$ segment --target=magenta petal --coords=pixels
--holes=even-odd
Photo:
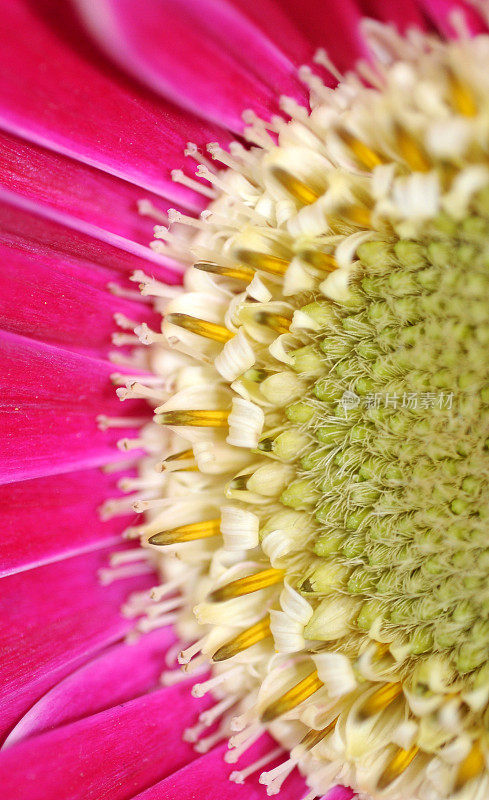
[[[394,3],[386,3],[385,0],[360,0],[359,5],[364,15],[378,20],[387,23],[391,22],[395,24],[398,30],[403,33],[411,27],[415,27],[422,31],[426,29],[426,21],[419,7],[417,0],[398,0]]]
[[[243,110],[250,107],[262,115],[269,116],[270,109],[277,110],[278,97],[285,92],[303,100],[305,94],[296,77],[296,68],[309,53],[308,48],[286,20],[276,28],[271,25],[266,32],[237,4],[224,0],[101,0],[96,3],[89,0],[75,0],[92,32],[108,53],[120,64],[160,93],[194,112],[236,131],[243,128],[241,117]],[[287,47],[292,49],[295,60],[291,60]],[[266,7],[260,10],[266,20]],[[275,8],[275,26],[278,14]]]
[[[0,380],[0,484],[14,480],[21,480],[84,468],[90,468],[121,459],[123,455],[116,447],[117,439],[135,433],[126,429],[103,431],[98,429],[96,418],[100,413],[111,416],[138,415],[145,414],[147,406],[142,402],[126,401],[122,407],[110,382],[110,375],[115,369],[110,363],[73,353],[0,331],[0,354],[2,361],[2,372]]]
[[[70,229],[64,224],[39,216],[38,210],[23,208],[12,204],[12,196],[7,203],[2,200],[2,190],[0,186],[0,240],[8,247],[14,248],[38,259],[39,263],[50,267],[54,270],[63,269],[81,280],[85,277],[93,285],[102,288],[118,277],[128,276],[136,270],[142,270],[170,284],[178,283],[181,279],[174,267],[173,263],[155,255],[155,259],[151,262],[132,252],[120,249],[115,242],[112,244],[81,232]]]
[[[0,723],[1,731],[5,734],[38,698],[85,660],[94,656],[98,651],[121,638],[132,626],[133,622],[120,616],[119,608],[131,591],[145,589],[154,581],[154,576],[147,575],[115,582],[107,586],[100,585],[96,570],[107,565],[109,550],[79,556],[1,579],[0,615],[3,625],[0,631]]]
[[[138,201],[144,198],[163,212],[172,204],[139,187],[82,163],[26,142],[12,135],[0,133],[0,184],[13,193],[31,200],[42,209],[51,209],[61,213],[70,221],[70,226],[76,230],[90,230],[95,237],[107,240],[107,235],[112,234],[129,243],[135,242],[146,247],[153,237],[154,220],[140,214],[138,210]],[[198,198],[188,207],[199,210],[203,207],[203,198],[197,203]]]
[[[205,800],[236,800],[241,797],[245,800],[267,800],[266,788],[257,781],[262,769],[249,777],[242,787],[228,780],[230,773],[237,769],[244,768],[277,746],[269,737],[265,737],[240,759],[239,766],[227,764],[223,758],[227,746],[222,745],[209,753],[195,760],[174,774],[140,794],[131,800]],[[280,800],[300,800],[308,791],[303,779],[296,769],[281,787]],[[278,765],[283,758],[279,757],[276,761],[270,762],[269,768]]]
[[[356,797],[355,793],[350,789],[346,787],[340,786],[333,787],[329,792],[327,792],[321,800],[351,800],[351,798]]]
[[[208,703],[191,698],[187,684],[161,689],[127,703],[27,740],[0,753],[0,785],[2,789],[2,800],[18,800],[23,797],[33,800],[103,800],[127,800],[157,782],[179,770],[197,756],[192,747],[181,739],[183,730],[194,723],[198,714]]]
[[[472,35],[482,32],[487,32],[487,26],[468,1],[467,3],[457,0],[420,0],[420,5],[427,16],[442,35],[448,38],[452,38],[456,37],[456,31],[450,19],[450,15],[454,12],[458,12],[462,14],[468,29]]]
[[[189,191],[171,181],[170,168],[182,166],[186,141],[195,141],[200,147],[209,141],[228,141],[225,133],[191,116],[136,86],[107,63],[89,45],[82,29],[76,22],[66,0],[10,0],[2,5],[2,24],[0,28],[0,124],[3,129],[48,148],[60,152],[154,192],[184,203]]]
[[[133,644],[121,643],[113,646],[65,678],[39,700],[24,716],[10,734],[4,746],[10,746],[29,737],[94,714],[121,703],[126,702],[156,687],[160,676],[165,668],[165,654],[169,645],[176,639],[169,627],[142,636]]]
[[[117,328],[113,313],[118,312],[136,323],[146,322],[155,329],[160,324],[157,317],[146,304],[141,303],[114,296],[104,285],[97,287],[98,277],[96,267],[89,274],[85,270],[73,269],[69,273],[64,269],[62,259],[58,268],[42,263],[36,252],[20,252],[0,243],[0,257],[2,265],[0,272],[0,295],[2,299],[0,310],[0,327],[10,332],[99,357],[106,357],[114,348],[110,338]]]
[[[119,542],[122,529],[133,522],[134,514],[103,521],[100,517],[99,508],[107,498],[121,496],[116,484],[122,473],[107,474],[98,468],[0,485],[0,527],[2,534],[0,541],[0,577]]]
[[[299,31],[304,34],[315,48],[324,48],[337,67],[343,70],[352,69],[358,59],[366,55],[366,49],[360,33],[360,23],[362,15],[355,0],[330,0],[326,3],[322,0],[280,0],[280,4],[287,13]]]

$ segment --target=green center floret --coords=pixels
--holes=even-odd
[[[304,399],[289,406],[285,414],[295,426],[294,434],[315,438],[302,457],[298,480],[282,494],[283,503],[297,509],[311,508],[320,527],[312,547],[314,564],[301,589],[312,598],[335,593],[352,596],[352,629],[396,641],[413,655],[441,652],[447,655],[460,676],[480,667],[489,657],[489,357],[489,243],[488,198],[483,194],[475,205],[477,213],[458,223],[445,216],[438,218],[418,241],[366,242],[357,249],[361,267],[353,281],[352,300],[348,307],[317,302],[307,306],[307,312],[322,325],[312,345],[299,351],[297,367],[321,364],[321,373]],[[311,639],[330,639],[317,611],[310,624]]]

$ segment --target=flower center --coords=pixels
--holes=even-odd
[[[189,671],[213,663],[212,678],[193,687],[197,696],[211,690],[219,701],[210,719],[222,718],[218,733],[199,741],[201,751],[223,736],[236,748],[236,759],[267,727],[291,754],[287,762],[261,775],[273,795],[297,763],[306,774],[314,798],[339,781],[373,797],[441,800],[488,791],[486,718],[489,699],[489,549],[486,542],[489,427],[489,213],[487,36],[447,45],[415,35],[408,44],[390,30],[369,26],[371,47],[384,58],[343,79],[334,92],[309,70],[300,72],[311,88],[311,113],[284,99],[291,120],[266,123],[248,114],[250,148],[208,146],[213,159],[226,167],[218,171],[191,147],[199,176],[211,183],[212,204],[199,220],[171,212],[172,229],[158,227],[159,247],[186,260],[185,290],[168,301],[165,286],[146,280],[164,316],[162,334],[140,329],[141,341],[151,345],[152,365],[166,379],[149,437],[162,476],[142,530],[144,545],[158,552],[164,583],[184,596],[177,627],[188,644],[179,658]],[[194,232],[185,251],[184,225]],[[240,782],[252,767],[232,773]]]
[[[489,648],[489,596],[486,591],[489,560],[486,535],[489,414],[489,363],[484,351],[489,337],[489,307],[484,299],[489,288],[487,191],[473,201],[474,214],[457,223],[444,216],[436,218],[417,241],[370,241],[358,246],[360,269],[352,282],[349,306],[331,306],[318,301],[302,308],[319,326],[308,358],[317,358],[316,378],[309,386],[301,400],[286,407],[285,415],[294,425],[265,441],[273,454],[290,459],[301,453],[299,475],[282,493],[281,502],[293,508],[312,510],[319,527],[315,536],[307,576],[298,587],[304,596],[322,599],[304,631],[308,639],[331,641],[331,616],[343,609],[334,637],[348,636],[338,647],[348,653],[358,647],[351,634],[365,631],[374,638],[388,639],[409,667],[412,656],[443,653],[457,676],[464,676],[486,663]]]

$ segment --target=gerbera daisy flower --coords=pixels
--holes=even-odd
[[[235,2],[145,3],[77,0],[73,7],[17,0],[4,4],[0,80],[3,348],[8,378],[2,481],[8,537],[4,537],[4,636],[1,778],[5,798],[178,798],[227,796],[391,800],[480,800],[489,793],[487,732],[489,619],[486,546],[488,343],[488,8],[449,2],[331,4],[268,2],[255,10]]]

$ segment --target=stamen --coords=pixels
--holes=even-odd
[[[197,176],[202,178],[208,181],[223,192],[225,195],[230,193],[230,190],[225,181],[205,165],[202,164],[197,167],[196,172]]]
[[[280,334],[288,333],[290,328],[291,320],[283,315],[276,314],[272,312],[267,312],[263,311],[255,314],[255,319],[257,323],[271,328]]]
[[[178,596],[152,605],[148,605],[146,613],[148,618],[152,619],[161,615],[182,607],[185,603],[185,598]]]
[[[130,381],[125,387],[121,387],[116,390],[117,395],[121,401],[129,399],[144,399],[161,402],[161,400],[166,398],[167,394],[162,388],[151,389],[139,381],[134,382]]]
[[[201,652],[207,638],[207,635],[205,635],[186,648],[178,652],[177,659],[179,664],[184,665],[188,664],[197,654]]]
[[[356,65],[358,75],[362,77],[368,85],[368,83],[379,91],[383,91],[384,87],[384,81],[383,76],[378,74],[372,65],[364,59],[360,59]]]
[[[179,669],[172,670],[167,670],[162,673],[160,677],[160,683],[165,686],[172,686],[189,680],[189,674]],[[195,741],[206,726],[202,726],[198,733],[196,735],[194,739],[186,738],[185,733],[183,734],[182,738],[187,741]],[[206,673],[206,668],[201,668],[198,673]]]
[[[267,616],[232,639],[228,643],[224,645],[215,652],[212,659],[215,662],[223,661],[252,646],[262,640],[270,636],[270,618],[268,614]]]
[[[414,171],[425,172],[430,170],[432,165],[425,154],[423,150],[415,139],[403,128],[397,123],[395,130],[396,143],[401,156],[407,163],[410,168]]]
[[[339,83],[343,80],[343,76],[341,72],[337,69],[333,62],[329,57],[326,50],[323,48],[319,48],[315,53],[313,57],[313,62],[322,66],[332,74],[336,79]]]
[[[285,571],[282,569],[269,568],[260,572],[236,580],[213,591],[209,596],[211,600],[218,602],[223,601],[245,595],[266,588],[282,581]]]
[[[220,265],[210,262],[201,261],[194,264],[194,268],[209,273],[242,281],[250,282],[254,276],[254,270],[243,266],[232,267]]]
[[[170,613],[168,614],[163,614],[157,617],[151,619],[147,617],[140,620],[136,629],[142,633],[146,633],[159,628],[174,624],[178,618],[178,613]],[[178,670],[179,674],[180,670]]]
[[[365,719],[378,713],[383,710],[399,696],[403,691],[401,682],[395,683],[386,683],[377,690],[368,698],[359,711],[358,715],[361,720]]]
[[[173,208],[169,208],[168,214],[170,225],[178,223],[200,230],[205,230],[206,227],[205,220],[202,216],[196,217],[186,215]]]
[[[127,289],[120,285],[114,282],[108,282],[107,287],[110,292],[118,297],[133,300],[144,303],[148,303],[151,301],[149,299],[144,297],[138,292],[134,290]]]
[[[183,470],[190,471],[197,471],[197,467],[192,449],[188,449],[167,457],[162,461],[155,465],[156,472],[174,472]]]
[[[139,449],[145,449],[145,443],[143,438],[136,438],[132,439],[128,438],[124,438],[117,441],[117,445],[118,449],[124,452],[127,451]]]
[[[144,199],[137,200],[137,205],[138,213],[142,216],[147,216],[157,222],[161,224],[166,224],[168,220],[166,214],[160,210],[148,199]]]
[[[134,496],[127,497],[112,498],[104,502],[99,509],[100,518],[105,521],[117,516],[124,516],[131,512],[133,507]]]
[[[317,670],[315,670],[309,675],[268,706],[262,715],[262,722],[268,723],[291,710],[307,699],[313,694],[324,686],[318,675]]]
[[[303,753],[312,749],[335,728],[339,715],[338,715],[324,728],[318,731],[316,730],[311,730],[307,733],[296,747],[290,752],[298,757]]]
[[[165,462],[160,462],[155,465],[155,472],[194,472],[199,471],[198,467],[194,460],[190,459],[186,461],[176,461],[169,464]]]
[[[468,85],[460,80],[460,79],[450,68],[448,72],[448,77],[450,89],[450,100],[455,110],[464,116],[471,117],[476,116],[478,109],[474,95]]]
[[[225,763],[236,763],[241,757],[263,734],[265,729],[259,725],[251,725],[229,739],[228,745],[230,749],[224,756]]]
[[[210,735],[207,737],[198,741],[195,746],[195,751],[199,753],[206,753],[219,742],[226,738],[228,734],[228,726],[226,720],[225,720],[215,733]]]
[[[183,741],[191,743],[195,743],[208,726],[204,723],[197,723],[197,724],[184,730],[182,737]]]
[[[465,786],[470,781],[477,777],[483,770],[485,766],[485,762],[481,747],[478,741],[475,741],[469,753],[459,766],[455,781],[454,792],[457,792]]]
[[[150,592],[151,599],[156,602],[161,600],[165,596],[177,590],[179,590],[183,582],[180,578],[180,580],[174,579],[176,580],[169,581],[156,586],[151,589]]]
[[[207,157],[200,153],[196,144],[192,142],[188,142],[184,151],[185,156],[193,158],[197,163],[205,165],[211,169],[213,169],[212,163]]]
[[[142,375],[130,375],[126,373],[112,373],[110,376],[112,383],[117,386],[124,386],[131,385],[138,381],[144,381],[144,386],[157,386],[163,388],[163,384],[165,383],[165,379],[160,375],[152,375],[148,374]]]
[[[176,183],[179,183],[209,198],[214,199],[216,196],[216,192],[212,188],[208,187],[193,179],[185,175],[181,169],[175,169],[171,171],[172,180]]]
[[[270,762],[284,753],[284,749],[281,747],[277,747],[261,758],[249,765],[249,766],[242,770],[233,771],[229,776],[229,780],[238,784],[242,784],[250,775],[259,770]]]
[[[147,524],[140,524],[142,525],[129,526],[123,530],[122,535],[122,539],[129,540],[140,539],[145,532],[147,528]]]
[[[131,369],[145,369],[146,367],[145,357],[139,348],[137,348],[126,354],[119,351],[111,351],[108,356],[108,360],[113,364]]]
[[[128,618],[134,618],[140,616],[145,613],[151,602],[151,595],[150,590],[142,592],[136,592],[131,594],[121,609],[121,613]]]
[[[369,170],[371,170],[380,165],[385,162],[379,154],[363,142],[349,132],[343,129],[339,129],[337,132],[339,137],[350,150],[361,164]]]
[[[312,127],[309,121],[310,119],[306,108],[296,101],[294,98],[283,95],[279,100],[280,109],[291,118],[296,120],[312,129]]]
[[[113,316],[115,323],[121,328],[125,330],[129,330],[133,331],[138,323],[135,321],[129,318],[124,314],[120,312],[116,312]]]
[[[174,426],[208,427],[221,428],[227,427],[227,420],[231,411],[215,410],[176,410],[163,412],[155,416],[155,420],[158,424]]]
[[[406,750],[400,748],[384,770],[378,780],[377,785],[378,789],[384,789],[403,773],[411,763],[419,751],[418,745],[414,745]]]
[[[202,336],[206,338],[220,343],[224,343],[230,340],[235,334],[230,331],[221,325],[180,313],[171,313],[166,315],[165,320],[170,323],[177,325],[195,334]]]
[[[158,497],[157,498],[143,499],[139,499],[132,503],[132,509],[138,513],[149,510],[154,509],[166,508],[172,504],[172,502],[169,498],[163,497],[164,498]],[[131,498],[134,499],[134,494]]]
[[[120,332],[116,332],[111,334],[111,340],[113,345],[120,347],[128,345],[130,346],[139,344],[139,340],[137,336],[133,334],[122,333]]]
[[[167,462],[171,462],[179,460],[185,460],[193,458],[193,450],[190,448],[173,454],[169,456],[165,459],[165,463]]]
[[[154,570],[154,565],[146,563],[137,563],[115,568],[103,568],[98,571],[98,578],[103,586],[113,583],[115,581],[138,576],[152,573]]]
[[[284,275],[289,265],[289,260],[264,253],[259,253],[240,248],[235,253],[237,260],[242,261],[250,267],[256,270],[260,270],[272,274],[280,276]]]
[[[378,642],[376,645],[376,649],[375,654],[373,658],[374,660],[378,660],[382,659],[384,655],[388,654],[390,647],[390,643],[385,643]]]
[[[180,526],[170,530],[157,533],[149,538],[149,544],[156,545],[165,545],[181,543],[208,538],[219,534],[221,521],[219,517],[216,519]]]
[[[170,286],[145,274],[142,270],[136,270],[129,279],[130,280],[139,284],[139,289],[142,296],[161,297],[165,299],[170,299],[183,293],[183,287],[177,285],[175,286]]]
[[[273,769],[261,773],[259,777],[259,783],[267,787],[267,796],[272,796],[279,793],[282,785],[295,767],[298,762],[294,759],[289,757],[286,761],[283,762]]]
[[[100,430],[106,431],[109,428],[128,428],[132,427],[137,428],[148,422],[148,418],[138,417],[109,417],[105,415],[97,415],[97,424]]]
[[[144,550],[140,548],[121,551],[119,551],[112,553],[109,559],[110,566],[113,567],[119,566],[123,564],[138,561],[147,561],[151,560],[151,555],[148,550]]]
[[[332,272],[338,268],[338,264],[335,258],[332,254],[324,253],[318,250],[313,249],[309,250],[300,251],[299,255],[302,259],[315,268],[328,272]]]
[[[322,79],[312,71],[308,65],[302,65],[298,71],[298,78],[308,87],[311,92],[315,94],[326,103],[328,102],[331,93],[331,89],[325,85]]]
[[[202,697],[210,691],[212,691],[222,683],[238,673],[241,668],[239,667],[234,668],[214,676],[209,680],[199,684],[195,684],[192,688],[191,692],[192,696],[198,698]]]
[[[203,722],[205,725],[210,726],[226,711],[236,702],[236,695],[230,695],[223,699],[213,707],[201,713],[199,717],[199,721]]]
[[[275,179],[295,198],[305,205],[311,204],[317,200],[319,196],[319,194],[306,184],[281,167],[274,166],[271,171]]]
[[[157,241],[155,240],[150,242],[150,249],[156,253],[162,255],[166,258],[171,258],[180,263],[179,265],[184,269],[186,265],[191,265],[193,262],[193,257],[188,252],[183,245],[180,245],[178,236],[169,232],[164,226],[156,226],[154,230],[155,239],[161,239],[165,241]],[[145,300],[148,298],[141,298]]]
[[[371,227],[371,213],[369,209],[363,206],[357,205],[352,205],[344,208],[340,212],[342,217],[348,221],[350,221],[355,225],[363,228],[367,228]]]
[[[159,488],[160,484],[159,478],[155,474],[154,478],[149,476],[141,477],[124,477],[118,480],[117,485],[120,490],[126,493],[134,492],[146,489],[154,489]]]
[[[243,133],[244,137],[246,140],[256,144],[260,147],[265,150],[269,149],[275,145],[274,139],[271,137],[266,128],[266,124],[252,109],[246,109],[242,114],[242,118],[245,123],[246,127]]]

